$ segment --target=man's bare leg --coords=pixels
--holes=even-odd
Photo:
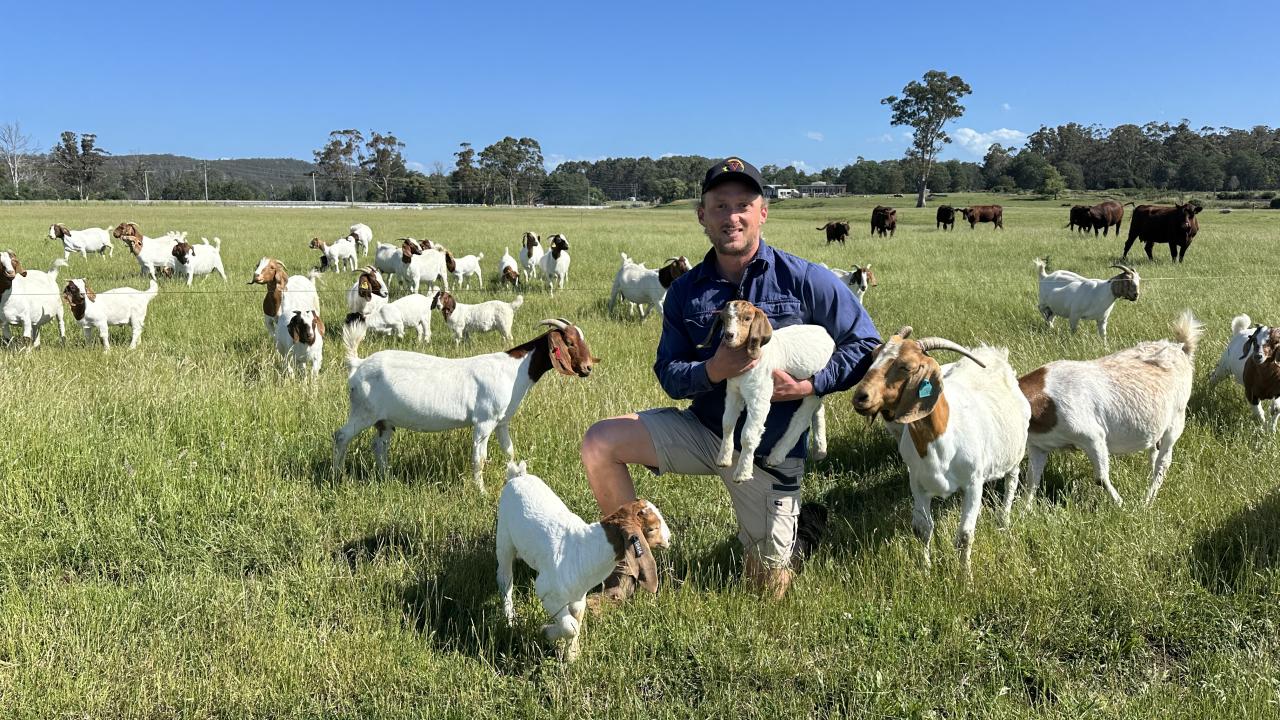
[[[603,516],[608,515],[626,503],[636,499],[635,489],[627,466],[633,464],[657,467],[658,459],[649,431],[636,413],[598,421],[590,427],[584,437],[580,452],[587,478]]]

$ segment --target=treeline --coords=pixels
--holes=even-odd
[[[711,158],[691,155],[563,162],[548,174],[537,139],[506,137],[478,150],[469,143],[460,144],[451,169],[439,162],[429,172],[409,168],[402,155],[404,145],[390,133],[337,130],[317,152],[314,163],[289,159],[207,161],[164,155],[115,156],[98,146],[95,134],[64,132],[49,152],[41,152],[16,124],[0,125],[0,158],[4,163],[0,198],[32,199],[317,200],[370,202],[581,205],[631,199],[656,203],[694,197]],[[1058,193],[1064,190],[1150,189],[1184,191],[1247,192],[1280,187],[1280,129],[1191,128],[1185,120],[1178,124],[1121,125],[1110,129],[1073,123],[1038,129],[1020,149],[992,145],[981,163],[950,160],[932,165],[928,186],[934,192],[992,191]],[[913,193],[919,173],[911,160],[858,161],[809,173],[790,166],[764,165],[761,170],[767,182],[789,186],[823,182],[844,185],[850,194]]]

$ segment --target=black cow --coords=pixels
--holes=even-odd
[[[871,234],[874,235],[878,232],[881,237],[887,235],[892,237],[896,229],[896,209],[890,207],[877,205],[872,211],[871,222]]]
[[[938,207],[936,214],[936,229],[940,227],[944,230],[950,230],[954,229],[955,219],[955,208],[948,205],[943,205]]]
[[[1089,217],[1090,206],[1082,205],[1073,205],[1070,210],[1068,229],[1073,229],[1078,232],[1082,232],[1086,231],[1092,227]]]
[[[823,226],[816,228],[818,230],[825,230],[826,234],[826,240],[828,244],[834,241],[838,241],[843,245],[849,233],[849,223],[846,221],[832,221]]]
[[[1190,203],[1176,205],[1172,207],[1145,205],[1135,207],[1123,255],[1126,257],[1135,240],[1141,239],[1144,244],[1144,250],[1149,259],[1153,259],[1152,248],[1155,243],[1169,243],[1172,260],[1182,262],[1185,257],[1185,253],[1198,231],[1198,221],[1196,216],[1204,208]]]

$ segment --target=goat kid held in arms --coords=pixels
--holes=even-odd
[[[794,561],[807,555],[826,520],[821,506],[799,507],[808,433],[784,452],[784,461],[772,467],[764,463],[805,397],[826,395],[853,387],[870,365],[870,353],[880,342],[876,329],[861,305],[829,270],[766,245],[761,232],[769,214],[758,170],[733,156],[713,165],[706,174],[696,216],[712,246],[700,263],[671,283],[663,307],[664,320],[654,370],[662,387],[672,399],[692,399],[688,409],[656,408],[596,422],[585,435],[581,452],[588,479],[603,516],[637,498],[627,465],[644,465],[657,474],[717,475],[730,493],[745,554],[745,577],[768,596],[781,599],[791,582]],[[830,362],[810,378],[795,378],[780,370],[774,371],[772,403],[746,482],[732,482],[733,469],[717,465],[728,380],[742,375],[757,366],[748,346],[711,341],[699,349],[723,307],[733,300],[746,300],[762,311],[774,330],[801,323],[821,326],[836,344]],[[620,565],[605,583],[605,595],[618,599],[628,597],[637,583]],[[734,447],[741,448],[742,419],[734,430]]]

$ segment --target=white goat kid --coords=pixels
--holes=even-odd
[[[1233,318],[1231,326],[1231,337],[1218,362],[1208,380],[1208,386],[1211,390],[1223,379],[1229,376],[1238,384],[1244,384],[1244,368],[1248,354],[1245,347],[1258,329],[1262,327],[1268,334],[1271,330],[1265,326],[1254,326],[1248,314],[1242,314]]]
[[[382,334],[403,338],[407,327],[416,329],[419,343],[429,343],[432,337],[431,322],[433,300],[421,294],[408,294],[392,302],[381,301],[376,304],[367,306],[364,317],[368,330]]]
[[[97,252],[101,258],[105,255],[114,256],[114,247],[111,241],[111,228],[88,228],[80,230],[70,230],[64,224],[56,223],[50,226],[49,237],[61,241],[64,249],[64,261],[73,253],[80,253],[86,260],[88,252]]]
[[[853,270],[845,270],[837,268],[830,268],[823,263],[819,264],[826,267],[841,280],[861,303],[868,288],[878,286],[878,282],[870,263],[864,267],[855,264]]]
[[[539,259],[541,273],[547,284],[549,294],[554,295],[553,285],[558,281],[560,290],[564,290],[564,284],[567,279],[570,265],[569,246],[566,239],[562,234],[552,235],[549,242],[551,249]]]
[[[1046,273],[1046,260],[1036,259],[1034,263],[1038,269],[1039,310],[1051,328],[1056,315],[1068,318],[1072,332],[1076,331],[1079,320],[1096,320],[1098,334],[1105,343],[1109,316],[1117,299],[1136,301],[1139,295],[1140,278],[1136,270],[1123,265],[1114,264],[1110,267],[1121,270],[1120,274],[1106,280],[1085,278],[1075,273],[1063,270]]]
[[[63,297],[72,311],[74,319],[82,328],[86,343],[92,343],[95,333],[101,341],[105,352],[110,352],[109,326],[130,326],[132,331],[129,349],[136,349],[144,326],[149,304],[158,295],[158,284],[153,278],[145,291],[129,287],[116,288],[98,293],[89,286],[84,278],[69,280],[63,290]]]
[[[1123,502],[1109,478],[1109,456],[1147,450],[1151,463],[1151,481],[1144,501],[1149,505],[1157,495],[1171,461],[1173,449],[1184,429],[1186,405],[1190,397],[1194,372],[1194,353],[1203,329],[1188,310],[1172,323],[1173,340],[1148,341],[1092,361],[1057,360],[1019,378],[1020,388],[1029,401],[1032,412],[1028,442],[1029,473],[1026,501],[1029,506],[1037,491],[1050,451],[1077,447],[1088,455],[1098,479],[1118,506]]]
[[[497,583],[508,625],[514,624],[513,561],[519,557],[537,573],[535,588],[542,605],[553,621],[541,627],[546,637],[553,642],[565,641],[560,657],[568,662],[577,658],[588,590],[604,581],[619,563],[623,563],[648,591],[657,592],[658,569],[651,548],[669,548],[671,533],[660,512],[648,501],[635,499],[596,523],[588,524],[570,510],[540,478],[527,474],[525,462],[508,463],[507,480],[499,499],[496,536]]]
[[[318,238],[312,238],[309,245],[309,249],[317,249],[322,253],[321,264],[321,270],[332,270],[336,272],[341,272],[346,264],[352,271],[356,270],[358,259],[355,242],[351,238],[347,237],[335,241],[331,244],[326,244]]]
[[[544,251],[537,233],[530,231],[524,234],[519,255],[519,260],[522,270],[522,274],[526,281],[536,279]]]
[[[504,248],[504,254],[500,262],[499,275],[499,282],[503,285],[510,285],[512,290],[516,290],[521,280],[519,268],[514,257],[510,256],[509,252],[509,248]]]
[[[348,312],[363,315],[367,315],[366,307],[371,310],[384,304],[389,296],[389,291],[380,270],[373,266],[366,266],[361,269],[353,286],[347,292]]]
[[[496,429],[501,446],[511,460],[515,457],[509,431],[510,423],[529,389],[550,369],[567,376],[590,376],[593,359],[580,330],[565,319],[541,321],[552,329],[532,340],[507,351],[465,358],[444,358],[398,350],[383,350],[361,360],[357,351],[366,331],[366,323],[357,316],[345,324],[343,334],[346,356],[350,409],[347,422],[334,435],[333,470],[339,474],[350,440],[372,425],[377,427],[374,449],[379,470],[386,472],[390,439],[396,427],[422,432],[436,432],[465,427],[473,427],[473,482],[483,492],[483,474],[489,437]]]
[[[311,378],[317,377],[322,363],[324,325],[317,312],[311,309],[292,309],[283,311],[276,325],[276,347],[285,362],[285,370],[293,376],[295,365],[305,372],[309,366]]]
[[[371,229],[366,225],[361,223],[350,225],[348,237],[361,251],[364,256],[368,256],[370,244],[373,239],[373,234]]]
[[[748,356],[759,361],[751,370],[727,381],[720,450],[716,463],[719,467],[730,467],[732,463],[734,429],[744,408],[747,416],[741,435],[741,449],[733,477],[735,482],[744,482],[752,477],[754,455],[764,432],[774,387],[773,372],[781,369],[800,381],[812,377],[829,363],[835,347],[834,341],[823,327],[816,325],[794,325],[774,330],[763,312],[747,301],[737,300],[728,302],[717,316],[706,339],[699,347],[708,347],[719,327],[723,325],[722,343],[731,348],[745,348]],[[811,394],[801,401],[782,436],[774,445],[764,463],[771,466],[780,464],[810,426],[822,404],[822,398]],[[825,439],[820,447],[825,448]]]
[[[477,304],[467,304],[457,303],[455,298],[447,291],[438,291],[432,301],[430,307],[439,308],[447,326],[453,331],[456,343],[461,343],[463,339],[474,333],[494,331],[500,331],[504,340],[508,342],[512,340],[511,329],[515,312],[523,303],[523,295],[519,295],[511,302],[492,300]]]
[[[22,325],[22,337],[31,343],[31,347],[39,347],[41,338],[40,327],[54,319],[58,322],[60,338],[65,344],[65,327],[61,297],[57,279],[59,268],[69,266],[64,259],[56,259],[48,273],[37,270],[26,270],[12,250],[0,251],[0,334],[6,344],[11,340],[10,325]]]
[[[454,258],[454,267],[449,271],[455,279],[455,285],[459,285],[464,289],[469,287],[470,278],[475,277],[482,289],[483,283],[480,262],[485,255],[481,253],[477,255],[468,255]]]
[[[655,310],[660,314],[667,290],[674,281],[690,269],[689,261],[683,256],[667,258],[666,263],[662,268],[655,270],[647,269],[643,263],[636,263],[625,253],[621,253],[622,264],[615,276],[608,306],[609,313],[613,312],[617,300],[619,296],[629,303],[629,315],[639,304],[642,320]]]
[[[431,245],[427,240],[421,245],[407,238],[402,244],[402,262],[395,272],[410,293],[418,293],[421,285],[424,280],[430,283],[440,281],[446,290],[449,290],[448,274],[452,256],[440,245]]]
[[[196,246],[183,240],[174,245],[172,252],[175,260],[175,274],[181,277],[185,277],[187,286],[191,286],[194,277],[198,275],[204,276],[217,272],[225,282],[227,280],[220,253],[221,241],[219,237],[214,237],[214,244],[210,244],[207,238],[202,237],[203,245]]]
[[[966,574],[970,574],[972,542],[982,504],[983,484],[1004,477],[1005,491],[1002,520],[1007,524],[1017,488],[1020,462],[1026,451],[1028,422],[1032,411],[1007,360],[1008,349],[982,346],[971,351],[945,338],[909,339],[912,330],[908,325],[875,350],[871,366],[854,393],[854,411],[870,418],[880,414],[898,437],[898,451],[908,469],[913,502],[912,528],[924,546],[924,566],[931,565],[930,547],[934,528],[932,501],[964,490],[961,518],[956,540]],[[944,349],[957,352],[969,359],[941,366],[927,352]]]

